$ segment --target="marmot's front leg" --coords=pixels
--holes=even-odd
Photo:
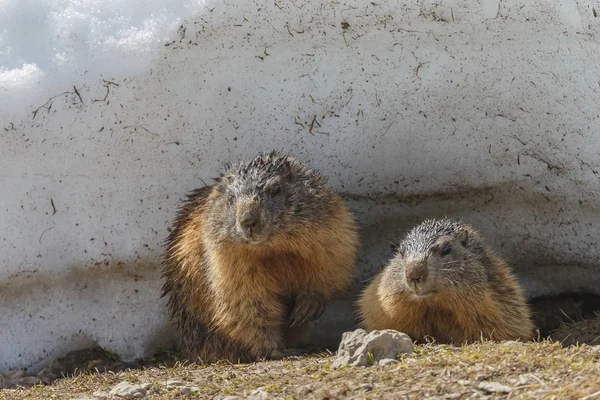
[[[326,304],[325,297],[320,293],[308,290],[302,292],[296,297],[294,309],[292,311],[289,321],[290,327],[301,326],[317,319],[322,315],[325,310]]]
[[[246,350],[250,358],[257,359],[268,357],[278,358],[284,347],[283,332],[284,310],[280,300],[266,291],[257,290],[253,294],[241,296],[238,292],[236,297],[234,294],[223,295],[218,303],[222,306],[215,311],[214,325],[221,333]]]

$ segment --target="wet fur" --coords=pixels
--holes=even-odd
[[[340,197],[331,192],[324,193],[328,206],[325,214],[317,220],[305,219],[294,222],[294,229],[287,233],[276,235],[270,241],[255,245],[216,240],[210,237],[212,226],[206,226],[212,201],[222,195],[222,186],[216,184],[194,191],[178,213],[174,229],[169,237],[164,274],[166,281],[162,292],[169,297],[170,315],[177,323],[190,360],[198,362],[212,362],[220,360],[248,362],[272,355],[286,348],[299,346],[307,334],[309,324],[291,328],[288,321],[297,296],[302,293],[314,293],[327,302],[339,295],[349,286],[353,277],[358,240],[354,220]]]
[[[478,260],[484,268],[485,283],[470,282],[462,278],[451,285],[444,286],[443,290],[431,297],[424,298],[416,297],[402,282],[399,275],[405,273],[397,255],[391,262],[371,283],[362,293],[358,302],[362,327],[369,331],[380,329],[393,329],[407,333],[414,340],[421,342],[432,339],[440,343],[464,344],[484,339],[495,340],[531,340],[533,333],[533,325],[524,293],[517,280],[505,262],[478,238],[478,234],[469,225],[464,225],[469,236],[476,239]]]

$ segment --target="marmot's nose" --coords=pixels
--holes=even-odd
[[[419,263],[418,265],[414,265],[407,268],[406,273],[406,277],[409,282],[415,282],[422,281],[426,279],[428,275],[428,269],[426,263]]]
[[[243,228],[247,229],[255,227],[258,223],[259,222],[259,218],[258,213],[251,211],[247,211],[242,215],[240,216],[239,221],[240,224]]]

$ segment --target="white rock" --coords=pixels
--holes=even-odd
[[[367,383],[363,383],[359,385],[359,388],[366,391],[371,391],[373,388],[371,384]]]
[[[147,392],[143,385],[133,384],[129,382],[123,381],[113,387],[110,391],[110,395],[117,396],[123,398],[142,398],[146,396]]]
[[[263,387],[260,387],[256,389],[252,391],[251,391],[247,397],[247,399],[258,400],[268,399],[269,397],[268,393],[265,391]]]
[[[486,392],[491,393],[509,393],[513,390],[511,387],[495,382],[483,381],[485,382],[480,382],[477,386],[477,388]]]
[[[373,331],[367,334],[365,330],[361,329],[356,330],[344,333],[336,355],[333,361],[333,367],[336,368],[346,365],[361,366],[367,366],[371,361],[376,364],[379,360],[386,359],[394,359],[400,353],[413,353],[413,343],[409,336],[403,333],[390,329]],[[369,352],[372,356],[372,360],[370,360]]]
[[[181,387],[186,385],[183,381],[177,380],[169,380],[164,383],[167,389],[173,389]]]
[[[194,393],[195,392],[199,391],[199,388],[195,386],[189,385],[188,383],[178,380],[170,380],[165,382],[165,385],[168,390],[179,389],[180,393],[184,395],[190,395]]]
[[[390,358],[385,358],[380,360],[379,360],[378,364],[380,365],[378,366],[385,366],[393,364],[398,364],[399,362],[398,360]]]
[[[110,397],[110,396],[107,392],[101,391],[96,391],[92,393],[93,398],[102,399]]]

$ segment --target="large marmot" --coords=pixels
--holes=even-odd
[[[393,329],[407,333],[413,340],[420,342],[433,338],[440,343],[463,344],[483,339],[496,340],[530,340],[533,335],[533,326],[528,305],[522,289],[508,266],[484,242],[480,235],[471,226],[452,219],[426,221],[412,229],[399,245],[397,253],[390,263],[363,292],[358,303],[363,327],[368,330]]]
[[[273,152],[259,155],[250,161],[226,166],[226,171],[214,184],[194,191],[179,211],[173,230],[167,240],[163,295],[168,295],[171,318],[176,320],[190,359],[201,362],[212,362],[225,359],[234,362],[250,362],[263,357],[276,358],[283,356],[285,349],[298,347],[306,335],[310,322],[322,314],[328,301],[342,293],[351,283],[355,267],[358,237],[354,219],[341,198],[327,187],[322,177],[289,155]]]

